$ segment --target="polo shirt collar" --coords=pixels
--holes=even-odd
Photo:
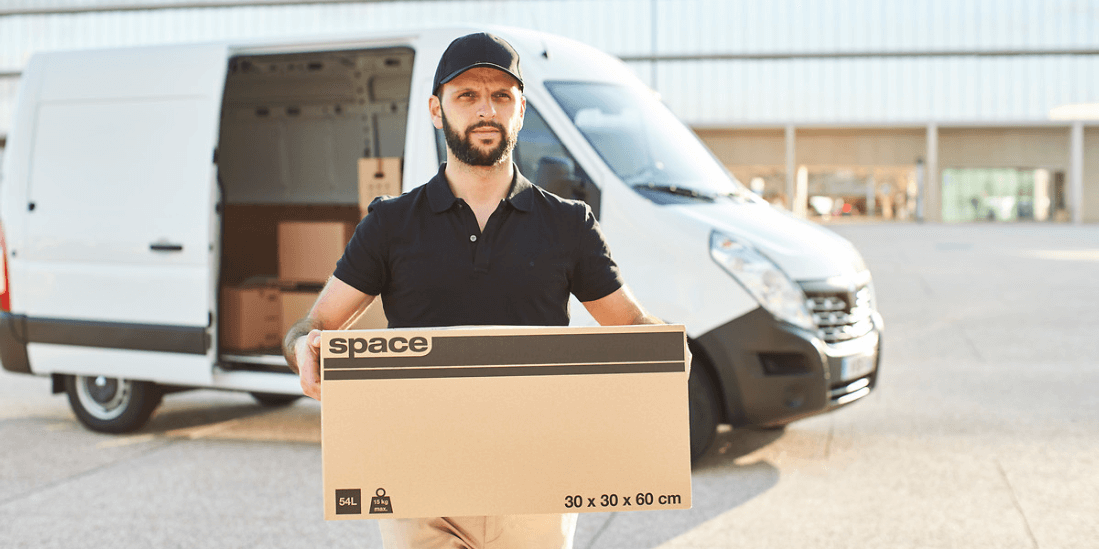
[[[427,196],[432,213],[441,213],[451,208],[457,200],[449,186],[445,176],[446,163],[442,163],[436,176],[429,181],[426,187]],[[513,180],[505,200],[519,211],[529,212],[532,205],[533,195],[535,191],[531,182],[519,172],[518,168],[513,162]]]

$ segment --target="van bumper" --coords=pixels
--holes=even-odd
[[[0,363],[4,370],[18,373],[31,374],[26,344],[26,317],[22,315],[17,315],[7,312],[0,312]]]
[[[775,426],[835,409],[866,396],[875,388],[881,356],[882,324],[880,315],[873,313],[874,329],[863,337],[831,345],[823,341],[816,332],[803,329],[778,321],[764,309],[759,308],[694,339],[710,361],[724,399],[727,422],[735,426]]]

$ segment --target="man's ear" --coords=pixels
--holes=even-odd
[[[436,129],[442,129],[443,127],[441,105],[440,98],[432,94],[429,98],[429,111],[433,124]]]
[[[525,118],[525,111],[527,103],[524,95],[520,95],[520,100],[519,125],[519,129],[522,129]]]

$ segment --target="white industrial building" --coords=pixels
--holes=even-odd
[[[447,1],[281,0],[5,0],[0,3],[0,146],[8,130],[21,68],[35,51],[201,41],[226,38],[255,38],[356,33],[458,23],[514,25],[560,34],[594,45],[626,60],[698,134],[738,178],[765,196],[809,216],[857,213],[900,219],[917,217],[933,221],[1009,220],[1099,222],[1099,0],[926,0],[915,2],[876,0],[451,0]]]

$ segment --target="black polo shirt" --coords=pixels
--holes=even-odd
[[[534,185],[517,170],[508,194],[491,215],[482,234],[470,206],[454,196],[444,175],[445,164],[428,183],[400,196],[375,200],[353,235],[335,269],[335,277],[368,295],[381,295],[390,327],[434,327],[464,325],[568,325],[570,292],[582,302],[600,299],[624,285],[595,217],[586,203],[562,199]]]

